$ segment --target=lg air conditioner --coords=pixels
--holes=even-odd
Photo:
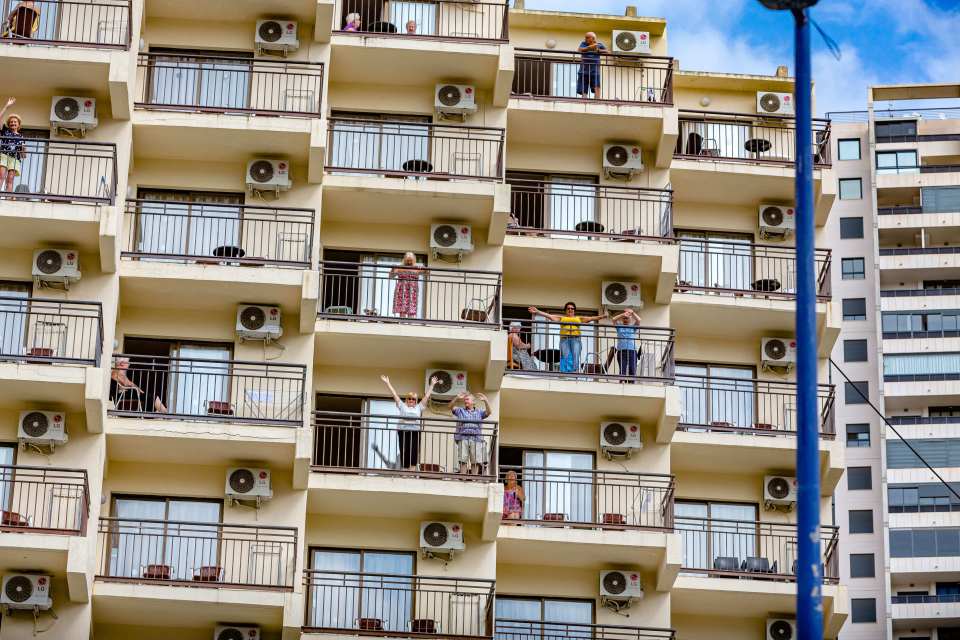
[[[462,256],[473,251],[474,247],[472,240],[472,226],[455,223],[440,223],[431,225],[430,248],[434,255]]]
[[[618,54],[637,55],[650,54],[650,36],[649,32],[641,31],[619,30],[613,30],[612,36],[613,52]]]
[[[234,625],[216,625],[213,640],[260,640],[260,630],[258,626]]]
[[[254,501],[258,502],[271,499],[273,495],[271,481],[271,475],[269,469],[240,467],[228,469],[226,474],[225,497],[232,500]]]
[[[604,174],[607,178],[626,180],[643,170],[642,151],[641,146],[631,143],[612,143],[603,145],[603,152],[602,163]]]
[[[272,191],[276,193],[290,189],[292,185],[290,177],[290,166],[288,161],[272,159],[255,159],[248,162],[246,174],[246,184],[248,189],[255,192],[267,192]]]
[[[420,549],[425,557],[429,557],[441,555],[451,557],[458,552],[462,552],[465,548],[462,525],[458,523],[433,521],[425,521],[420,524]]]
[[[765,92],[757,92],[757,113],[767,115],[794,115],[794,109],[793,96],[789,93]]]
[[[281,326],[281,312],[279,307],[273,306],[251,305],[240,305],[237,310],[236,327],[236,333],[241,340],[275,340],[280,338],[284,332]]]
[[[600,590],[601,600],[605,603],[611,603],[625,604],[643,598],[644,594],[640,576],[638,572],[632,571],[609,570],[600,572]]]
[[[96,100],[88,97],[60,96],[54,96],[51,103],[50,120],[52,129],[57,133],[78,134],[83,135],[88,131],[96,127],[98,123],[96,112]]]
[[[35,250],[33,256],[32,276],[40,283],[66,285],[79,281],[81,276],[79,265],[79,255],[77,251],[72,249],[61,249],[48,248]]]
[[[4,575],[2,582],[2,593],[0,593],[0,605],[8,609],[21,610],[48,610],[52,608],[51,587],[51,578],[47,575],[13,573]]]
[[[766,620],[766,640],[795,640],[797,634],[795,621],[790,619],[771,618]]]
[[[23,445],[43,446],[53,448],[57,445],[63,445],[69,440],[65,428],[65,414],[60,412],[33,410],[20,412],[18,427],[18,441]]]
[[[639,451],[643,447],[640,428],[636,424],[617,422],[605,422],[600,424],[600,446],[602,451],[609,460],[615,457],[630,457],[634,451]]]
[[[765,508],[770,509],[774,509],[780,507],[786,507],[789,511],[795,507],[797,500],[798,485],[796,477],[776,476],[765,476],[764,480],[763,495]]]
[[[629,308],[638,309],[643,307],[642,292],[641,284],[633,282],[603,281],[601,287],[601,302],[608,310],[620,310]]]
[[[442,116],[458,116],[462,117],[477,111],[475,86],[445,83],[435,85],[435,111]]]
[[[425,374],[425,388],[429,389],[430,380],[435,377],[439,380],[438,384],[433,388],[432,398],[440,400],[449,400],[455,397],[460,393],[467,393],[467,375],[465,371],[437,369],[428,369]]]
[[[792,369],[796,364],[797,360],[797,344],[795,339],[787,338],[761,338],[761,366],[763,369],[772,370]]]
[[[760,238],[768,240],[784,240],[793,236],[796,226],[795,209],[791,206],[768,204],[762,204],[759,208],[759,224]]]
[[[297,37],[298,25],[295,21],[275,19],[257,20],[255,36],[255,44],[258,53],[269,52],[278,52],[285,56],[288,52],[295,51],[299,48],[299,42]]]

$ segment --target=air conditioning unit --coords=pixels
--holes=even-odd
[[[603,281],[601,287],[601,302],[607,308],[613,310],[620,310],[630,308],[638,309],[643,307],[641,284],[629,282]]]
[[[299,42],[297,38],[298,25],[295,21],[275,19],[257,20],[255,36],[255,43],[258,53],[269,51],[282,53],[284,55],[299,48]]]
[[[36,410],[29,410],[20,412],[18,427],[18,441],[23,444],[52,447],[65,444],[69,439],[65,429],[65,413]]]
[[[791,369],[796,365],[797,359],[797,344],[795,339],[785,338],[761,338],[761,367],[765,369]]]
[[[757,111],[759,114],[772,115],[794,115],[794,103],[792,94],[788,93],[766,92],[757,92]]]
[[[763,495],[764,497],[764,506],[769,509],[780,507],[786,507],[791,511],[797,502],[798,483],[796,477],[776,476],[765,476],[764,481]]]
[[[237,310],[236,332],[241,340],[277,340],[284,334],[281,325],[281,312],[279,307],[255,305],[240,305]]]
[[[260,628],[256,626],[221,625],[216,625],[213,640],[260,640]]]
[[[246,181],[247,188],[253,191],[273,191],[278,193],[290,189],[292,185],[289,173],[290,168],[289,162],[285,160],[263,159],[254,159],[247,164]]]
[[[793,236],[796,226],[795,210],[792,206],[764,204],[759,206],[759,228],[761,239],[778,239],[783,240]]]
[[[457,223],[440,223],[431,225],[430,248],[435,255],[453,255],[460,256],[473,251],[472,232],[471,226]]]
[[[605,422],[600,424],[600,446],[602,451],[608,459],[618,456],[630,457],[634,451],[639,451],[643,447],[640,428],[635,424],[616,422]]]
[[[81,276],[79,265],[79,253],[72,249],[58,249],[48,248],[35,250],[33,256],[32,276],[38,281],[44,283],[52,283],[67,284],[79,281]]]
[[[83,135],[87,131],[96,127],[98,123],[96,112],[96,100],[88,97],[60,96],[54,96],[51,103],[50,120],[51,126],[55,132],[76,133]]]
[[[435,86],[435,111],[441,115],[452,115],[461,116],[477,112],[475,87],[468,85],[441,83]]]
[[[452,557],[455,552],[462,552],[465,548],[463,533],[463,526],[459,523],[431,521],[421,522],[420,529],[420,550],[426,556],[446,555]]]
[[[467,384],[467,375],[465,371],[434,369],[428,369],[425,374],[425,388],[429,388],[431,378],[435,377],[439,379],[439,383],[434,387],[432,398],[440,400],[448,400],[454,398],[460,393],[465,393],[468,391]]]
[[[240,467],[227,469],[225,495],[228,499],[237,500],[253,500],[258,501],[271,499],[273,495],[271,484],[271,477],[269,469]]]
[[[767,631],[766,636],[767,640],[794,640],[797,636],[796,624],[794,620],[788,619],[771,618],[767,619],[766,626]]]
[[[626,603],[643,598],[644,594],[639,573],[632,571],[609,570],[600,572],[600,590],[601,600],[605,602]]]
[[[649,32],[641,31],[617,30],[613,30],[612,36],[613,52],[620,54],[631,54],[635,55],[644,54],[650,54],[650,36]]]
[[[628,179],[643,170],[642,155],[642,150],[640,146],[632,143],[612,143],[603,145],[603,154],[602,163],[605,177],[616,179]]]
[[[48,610],[52,608],[51,587],[51,577],[47,575],[23,574],[5,574],[2,581],[2,592],[0,592],[0,605],[6,608],[20,610]]]

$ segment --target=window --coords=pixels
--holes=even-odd
[[[593,482],[590,473],[595,467],[594,454],[586,452],[554,451],[531,448],[502,447],[498,455],[501,473],[511,470],[516,471],[525,495],[521,517],[526,520],[543,521],[548,519],[548,515],[561,514],[566,522],[592,522],[597,508]]]
[[[917,154],[916,150],[909,150],[905,151],[891,151],[877,152],[876,156],[877,164],[877,174],[898,174],[919,173]]]
[[[395,304],[401,299],[395,295],[399,280],[391,275],[392,270],[403,262],[403,253],[368,253],[353,251],[325,250],[323,256],[325,262],[322,285],[322,309],[329,314],[363,315],[367,317],[392,318],[423,318],[437,303],[436,299],[424,300],[429,291],[425,286],[425,273],[415,280],[417,294],[404,304]],[[451,294],[449,289],[433,287],[433,298]],[[418,253],[415,257],[417,266],[423,267],[427,265],[427,256]]]
[[[675,505],[675,528],[681,535],[683,546],[682,568],[708,570],[714,568],[716,559],[720,557],[732,557],[745,558],[756,554],[757,545],[762,543],[757,539],[757,505],[747,504],[677,501]]]
[[[842,300],[842,306],[843,320],[848,321],[853,321],[866,320],[866,300],[863,298],[851,298]]]
[[[755,382],[756,372],[752,367],[740,367],[699,363],[676,363],[677,384],[680,388],[682,404],[681,424],[690,425],[702,425],[705,429],[712,426],[723,427],[731,426],[749,429],[755,428],[756,420]]]
[[[511,212],[515,215],[519,228],[537,228],[564,231],[573,231],[583,222],[596,222],[602,211],[597,199],[598,191],[597,176],[519,172],[507,172],[506,182],[511,185]],[[641,210],[637,209],[632,212],[625,212],[625,216],[616,222],[620,228],[609,228],[610,233],[629,229],[636,229],[647,223],[639,218]]]
[[[862,217],[840,217],[840,235],[841,239],[860,239],[864,237],[864,225]]]
[[[846,178],[839,180],[839,196],[841,200],[855,200],[862,199],[862,182],[861,178]]]
[[[496,601],[497,634],[506,638],[570,637],[575,638],[591,638],[589,626],[594,623],[594,601],[556,598],[514,597],[498,595]],[[583,628],[569,625],[585,625]]]
[[[848,490],[867,490],[872,489],[872,482],[871,467],[847,467],[848,485]]]
[[[215,248],[239,246],[242,222],[241,208],[244,203],[244,193],[233,193],[139,189],[138,199],[148,201],[137,203],[136,253],[160,255],[213,256]]]
[[[884,356],[884,377],[885,381],[926,380],[932,379],[943,380],[953,380],[960,379],[960,353],[913,353],[911,354],[892,354]]]
[[[888,138],[899,137],[915,137],[917,134],[917,125],[916,121],[890,121],[886,122],[875,122],[875,135],[879,142],[882,138],[884,142],[889,142]]]
[[[960,495],[960,483],[951,483],[952,490],[940,483],[920,483],[913,485],[893,485],[888,487],[888,504],[890,513],[919,513],[960,511],[960,500],[954,492]]]
[[[861,280],[865,278],[865,262],[864,258],[842,258],[842,279],[847,280]]]
[[[171,49],[151,49],[149,74],[150,80],[150,90],[149,103],[160,105],[195,106],[216,109],[247,109],[250,105],[250,89],[252,77],[252,54],[222,51],[215,52]]]
[[[922,211],[925,213],[953,213],[960,212],[960,187],[956,186],[944,186],[942,187],[921,187],[921,193]]]
[[[866,381],[848,382],[844,381],[844,400],[846,405],[865,404],[869,401],[869,383]]]
[[[866,423],[846,424],[846,441],[847,447],[856,448],[870,447],[870,425]]]
[[[32,285],[25,283],[5,281],[0,281],[0,357],[7,357],[12,356],[19,357],[23,355],[28,339],[28,325],[27,314],[30,304],[27,300],[31,295]]]
[[[411,173],[409,161],[421,161],[429,164],[434,160],[431,156],[431,117],[390,114],[355,113],[334,111],[331,115],[335,119],[330,126],[330,168],[341,174],[381,172]],[[471,156],[469,163],[473,165],[473,154],[453,154],[458,159],[449,161],[457,166],[446,167],[445,171],[469,173],[480,169],[475,166],[460,166],[460,156]]]
[[[873,522],[873,510],[849,510],[849,534],[866,534],[873,533],[874,529]]]
[[[887,444],[888,467],[893,468],[921,468],[925,466],[907,445],[909,444],[925,460],[932,466],[938,468],[960,467],[960,438],[925,438],[905,441],[890,439]]]
[[[960,556],[960,528],[924,528],[920,529],[890,529],[890,555],[895,558],[918,557],[934,557],[939,556],[956,557]]]
[[[754,277],[753,273],[755,260],[760,260],[753,255],[753,236],[748,234],[737,234],[722,232],[677,230],[676,235],[680,240],[680,280],[693,287],[745,290],[753,290]]]
[[[873,598],[851,598],[851,619],[853,623],[874,623],[877,621],[876,614],[876,600]]]
[[[844,340],[844,362],[864,362],[868,361],[868,343],[867,339],[852,339],[850,340]]]
[[[850,578],[870,578],[875,577],[875,555],[869,554],[850,554]]]
[[[838,156],[839,160],[861,160],[861,154],[860,141],[857,137],[853,139],[842,139],[838,140]]]

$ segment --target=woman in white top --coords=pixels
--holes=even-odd
[[[409,470],[416,470],[419,458],[421,420],[423,410],[427,405],[434,388],[439,383],[439,379],[435,377],[431,378],[429,387],[422,399],[418,401],[418,395],[413,392],[407,393],[403,402],[391,384],[388,376],[382,374],[381,379],[386,385],[395,400],[400,416],[397,423],[399,451],[399,467]]]

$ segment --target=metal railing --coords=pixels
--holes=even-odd
[[[605,53],[595,61],[587,59],[580,52],[537,49],[517,48],[515,56],[515,72],[512,90],[512,96],[527,98],[544,98],[552,100],[594,100],[618,104],[673,104],[672,57],[640,56]]]
[[[304,117],[318,117],[322,116],[323,63],[277,61],[258,58],[160,53],[140,53],[138,59],[137,73],[138,89],[135,106],[144,109]]]
[[[960,172],[960,164],[926,164],[920,166],[919,169],[921,174],[928,173],[949,173]]]
[[[511,187],[511,213],[513,218],[508,225],[508,233],[521,235],[570,236],[593,240],[636,241],[642,239],[655,239],[659,241],[673,237],[672,208],[673,193],[669,190],[636,188],[557,181],[546,181],[507,178]]]
[[[519,322],[521,340],[529,346],[530,358],[513,359],[513,368],[508,368],[508,374],[568,377],[579,380],[637,381],[641,380],[672,381],[674,377],[674,330],[669,328],[643,327],[627,327],[592,323],[579,325],[580,337],[561,336],[562,323],[535,319],[506,319],[505,323]]]
[[[943,255],[956,254],[960,253],[960,246],[935,246],[931,247],[911,247],[879,248],[879,255],[883,256],[902,255]]]
[[[797,577],[798,550],[797,526],[793,524],[696,518],[676,515],[675,526],[682,539],[683,553],[681,568],[682,573],[713,575],[711,576],[795,581]],[[825,583],[836,583],[839,578],[837,545],[839,536],[837,527],[823,526],[820,535],[823,577]]]
[[[405,419],[392,415],[317,411],[313,413],[314,436],[313,467],[315,471],[380,475],[403,475],[419,477],[491,482],[497,479],[498,424],[493,421],[466,423],[448,418]]]
[[[142,416],[209,421],[218,421],[285,426],[302,426],[306,368],[302,365],[126,354],[115,354],[113,358],[110,414],[131,417]]]
[[[881,290],[880,293],[881,298],[912,297],[941,296],[950,295],[960,295],[960,288],[955,288],[941,287],[943,288],[909,289]]]
[[[679,134],[674,156],[696,159],[716,159],[768,163],[794,163],[796,159],[795,138],[795,122],[793,117],[752,115],[731,113],[691,111],[683,110],[679,116]],[[813,119],[813,147],[811,151],[815,165],[826,166],[831,165],[830,138],[830,120]]]
[[[684,431],[744,433],[774,436],[797,436],[797,384],[793,382],[715,377],[696,376],[680,373],[675,380],[681,392],[682,409],[678,427]],[[819,432],[822,438],[834,439],[835,434],[835,390],[833,385],[820,384],[816,393],[819,413]]]
[[[374,174],[393,177],[414,177],[439,180],[461,179],[502,181],[503,172],[502,160],[504,141],[504,130],[499,128],[464,126],[455,126],[416,122],[366,120],[336,117],[329,119],[327,160],[324,169],[329,172],[353,174]]]
[[[895,595],[891,597],[891,604],[937,604],[960,603],[960,594],[910,594],[908,595]]]
[[[102,305],[98,302],[78,302],[41,298],[20,298],[0,295],[0,360],[12,360],[33,363],[51,363],[99,366],[103,332]]]
[[[14,180],[12,192],[0,191],[4,197],[42,202],[68,202],[106,204],[113,204],[117,183],[116,146],[111,143],[53,141],[35,138],[10,139],[0,141],[13,149],[9,155],[16,155],[20,162],[19,173]]]
[[[893,207],[877,207],[877,215],[892,215],[915,214],[919,214],[924,212],[922,206],[897,206]]]
[[[3,26],[0,32],[0,42],[12,42],[21,44],[59,45],[111,49],[128,49],[130,44],[130,27],[132,20],[132,0],[111,0],[107,2],[95,2],[60,0],[33,0],[30,7],[18,0],[2,0]]]
[[[307,570],[305,576],[307,608],[303,633],[346,631],[365,635],[415,637],[430,635],[445,638],[492,638],[495,582],[490,580],[394,574]]]
[[[889,423],[899,425],[913,425],[936,424],[960,424],[960,416],[891,416],[886,419]]]
[[[702,291],[735,294],[748,294],[759,297],[795,299],[797,294],[796,285],[796,248],[728,241],[695,239],[683,237],[680,241],[680,257],[677,290],[681,292]],[[815,266],[817,273],[817,297],[823,301],[831,298],[831,250],[817,249],[815,256]]]
[[[214,264],[257,266],[265,265],[306,269],[311,265],[315,218],[314,209],[286,208],[205,202],[149,200],[126,200],[125,240],[123,256],[141,259],[157,259]]]
[[[89,514],[89,488],[86,470],[81,469],[12,465],[0,465],[0,531],[10,531],[75,535],[84,535]]]
[[[296,527],[288,527],[108,517],[100,517],[98,533],[99,556],[96,579],[132,582],[159,582],[196,586],[293,590],[294,584],[298,534]]]
[[[665,640],[676,640],[676,630],[667,629],[601,624],[582,624],[562,622],[540,622],[498,618],[496,622],[496,640]]]
[[[340,20],[337,33],[349,35],[398,37],[414,39],[468,41],[506,41],[508,37],[509,2],[505,0],[435,0],[431,2],[403,3],[392,3],[387,0],[337,0],[335,14]],[[359,26],[349,20],[353,15],[360,16]]]
[[[610,529],[644,529],[667,530],[673,528],[674,478],[667,474],[648,474],[616,471],[500,465],[500,475],[502,483],[507,473],[513,471],[517,477],[517,484],[523,488],[524,496],[520,517],[511,516],[504,507],[504,519],[519,523],[546,526]]]
[[[355,263],[348,262],[322,261],[320,265],[321,285],[321,317],[339,319],[357,319],[425,324],[450,324],[498,328],[501,314],[502,273],[496,272],[430,268],[406,268],[399,264]]]

